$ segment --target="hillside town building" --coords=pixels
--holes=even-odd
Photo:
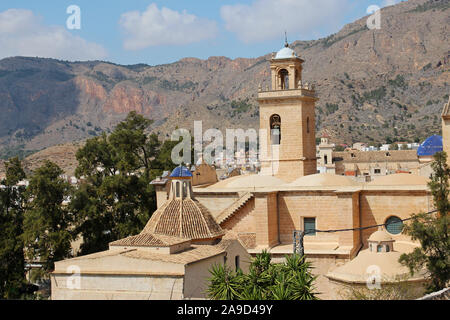
[[[362,148],[354,148],[344,151],[337,152],[333,151],[334,145],[329,142],[329,135],[324,135],[321,139],[320,143],[317,147],[317,173],[323,173],[327,172],[350,177],[356,181],[365,182],[370,182],[378,177],[398,173],[411,173],[425,177],[429,177],[431,173],[431,162],[435,153],[443,150],[442,136],[434,135],[428,138],[415,150],[393,150],[381,147],[380,150],[369,150]]]
[[[317,149],[317,173],[329,173],[336,174],[336,166],[333,160],[333,150],[335,145],[330,143],[329,139],[329,135],[325,134],[321,137],[321,141]]]

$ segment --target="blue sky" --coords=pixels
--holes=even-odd
[[[176,1],[172,0],[159,1],[155,0],[69,0],[41,0],[37,1],[21,0],[1,0],[0,5],[0,58],[18,55],[48,57],[70,60],[90,60],[99,59],[121,64],[144,63],[154,65],[174,62],[184,57],[194,57],[205,59],[210,56],[245,57],[257,57],[279,49],[283,44],[283,32],[287,29],[289,41],[318,39],[336,32],[346,24],[367,15],[366,10],[371,5],[377,5],[381,7],[399,2],[398,0],[207,0]],[[69,30],[66,26],[66,21],[70,15],[65,12],[70,5],[77,5],[81,10],[81,30]]]

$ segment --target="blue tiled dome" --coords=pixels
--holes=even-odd
[[[192,175],[191,171],[187,168],[183,166],[178,166],[180,167],[176,167],[171,174],[170,177],[174,178],[181,177],[192,177]]]
[[[420,156],[433,156],[435,153],[443,151],[443,145],[442,136],[437,135],[433,135],[425,140],[419,147],[417,151],[417,155]]]

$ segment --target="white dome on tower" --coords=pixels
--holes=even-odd
[[[290,48],[287,46],[278,51],[274,59],[285,59],[289,58],[298,57],[295,52],[295,51]]]

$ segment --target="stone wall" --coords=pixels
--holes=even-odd
[[[379,300],[393,300],[391,299],[404,300],[413,299],[424,294],[425,288],[425,281],[412,281],[394,284],[381,284],[381,289],[369,289],[366,283],[348,283],[330,279],[328,279],[329,283],[328,285],[329,291],[328,299],[337,300],[344,300],[355,299],[354,291],[358,294],[358,298],[360,299],[360,295],[365,296],[368,298]],[[377,292],[372,290],[381,290],[381,292]]]
[[[270,124],[270,119],[272,115],[277,114],[281,117],[281,138],[279,152],[279,157],[278,172],[276,176],[288,182],[293,181],[298,178],[305,175],[313,174],[317,173],[316,156],[315,129],[315,106],[314,99],[308,98],[301,96],[285,96],[286,94],[293,95],[293,92],[280,91],[271,92],[271,96],[281,95],[279,99],[268,100],[260,99],[260,129],[267,131],[267,145],[263,146],[264,150],[268,150],[268,159],[275,159],[271,153]],[[267,166],[264,162],[264,157],[262,160],[262,166]]]
[[[444,150],[447,154],[448,155],[447,162],[450,166],[450,119],[443,119],[442,122],[442,127],[443,147],[443,152]]]
[[[257,246],[271,247],[279,243],[278,230],[278,221],[277,212],[278,208],[277,201],[277,192],[271,192],[269,193],[259,193],[255,194],[255,206],[254,213],[256,225],[256,240]]]
[[[209,165],[205,163],[203,163],[197,166],[196,165],[196,169],[194,173],[193,171],[192,186],[207,185],[212,184],[218,182],[218,180],[216,170],[214,167]]]
[[[195,199],[205,206],[211,213],[215,218],[224,210],[230,206],[239,199],[239,195],[237,192],[223,193],[210,193],[204,192],[200,193],[195,191]]]
[[[194,263],[186,265],[185,270],[184,295],[184,299],[202,299],[207,298],[206,292],[208,285],[208,280],[211,276],[209,271],[214,264],[221,265],[225,262],[227,266],[233,270],[236,268],[235,262],[238,255],[239,259],[239,267],[246,273],[248,272],[250,261],[250,256],[238,241],[235,241],[227,247],[226,253],[221,254],[207,259],[198,261]]]
[[[303,230],[303,219],[309,217],[316,217],[316,229],[324,230],[351,227],[355,224],[353,220],[353,199],[351,195],[339,195],[332,191],[293,191],[291,192],[281,192],[279,198],[280,232],[280,238],[282,243],[288,243],[292,241],[292,235],[294,230]],[[349,232],[348,234],[318,233],[314,236],[305,236],[305,241],[332,242],[336,242],[342,245],[353,245],[353,233]]]
[[[450,288],[445,288],[447,289],[440,290],[440,291],[429,294],[421,298],[417,299],[418,300],[450,300]]]
[[[432,204],[431,195],[425,191],[372,191],[366,190],[361,192],[361,213],[362,217],[361,226],[367,226],[384,224],[389,217],[396,216],[402,219],[408,218],[414,213],[427,212],[432,210]],[[362,231],[362,235],[364,248],[367,248],[367,240],[371,234],[377,230],[377,228],[367,229]],[[397,241],[410,241],[409,237],[400,233],[399,235],[390,235]]]
[[[117,275],[99,274],[91,275],[81,274],[80,279],[81,289],[71,289],[71,285],[72,281],[69,274],[51,274],[52,290],[52,300],[158,300],[183,299],[183,276],[159,276],[137,275]]]
[[[244,207],[240,208],[238,212],[228,220],[221,224],[222,229],[228,231],[232,231],[236,234],[245,233],[256,233],[256,222],[254,213],[255,205],[255,199],[253,198],[246,203]]]

